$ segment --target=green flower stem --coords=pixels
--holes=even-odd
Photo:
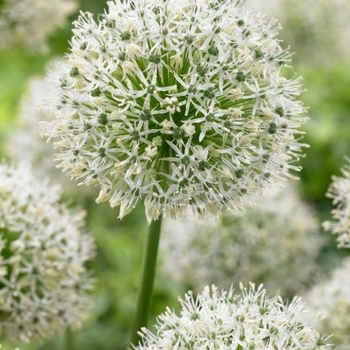
[[[70,350],[74,349],[73,341],[73,337],[74,337],[73,333],[70,327],[67,327],[64,335],[63,348],[65,350]]]
[[[155,276],[157,257],[161,227],[161,217],[156,221],[154,221],[150,224],[145,246],[144,247],[142,267],[140,286],[138,293],[135,316],[131,336],[131,344],[137,345],[141,338],[138,333],[142,327],[146,327],[152,299],[152,294]]]

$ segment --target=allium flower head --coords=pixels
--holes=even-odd
[[[301,199],[295,186],[290,185],[283,188],[266,188],[256,206],[247,206],[245,213],[234,215],[228,213],[222,216],[219,221],[206,222],[198,221],[192,216],[176,220],[166,219],[164,223],[164,234],[161,243],[161,250],[163,272],[178,281],[198,290],[209,283],[225,289],[232,285],[237,286],[239,282],[247,283],[253,280],[264,285],[269,292],[279,292],[284,296],[290,297],[304,289],[312,282],[312,276],[321,271],[316,261],[323,244],[316,217],[310,208]]]
[[[327,196],[333,199],[333,205],[336,207],[331,211],[334,221],[328,221],[324,222],[324,229],[329,230],[334,234],[338,235],[337,241],[339,247],[343,247],[350,248],[350,158],[346,158],[348,163],[341,170],[343,176],[333,176],[333,180],[331,184],[328,189]]]
[[[309,310],[315,314],[319,313],[324,318],[318,323],[317,328],[320,332],[325,332],[332,334],[332,342],[336,345],[338,350],[346,350],[349,348],[350,340],[350,320],[349,316],[350,306],[350,285],[349,281],[350,269],[350,260],[348,257],[340,267],[335,270],[330,278],[323,281],[312,288],[309,292],[303,296]]]
[[[246,194],[255,193],[268,182],[289,176],[289,170],[299,168],[290,163],[299,158],[301,146],[297,129],[304,121],[302,104],[296,100],[301,90],[298,78],[288,79],[282,76],[281,68],[291,56],[281,48],[276,38],[279,28],[274,21],[265,23],[261,15],[252,15],[234,0],[224,1],[155,0],[127,1],[108,1],[109,10],[96,22],[90,13],[82,14],[74,25],[71,53],[67,57],[67,62],[58,66],[52,77],[56,85],[46,106],[56,117],[55,121],[43,124],[43,135],[56,140],[55,146],[60,152],[57,158],[62,169],[85,185],[97,185],[102,187],[97,202],[109,201],[112,206],[120,206],[120,218],[128,214],[140,199],[144,200],[148,221],[156,219],[168,209],[174,217],[183,216],[189,206],[198,216],[205,217],[209,213],[216,214],[226,207],[234,212],[240,209],[241,198]]]
[[[251,283],[248,289],[241,286],[241,294],[234,294],[233,288],[226,292],[219,292],[215,286],[207,287],[195,298],[191,292],[186,294],[184,299],[180,299],[181,306],[180,317],[168,308],[165,313],[160,315],[156,326],[157,334],[153,334],[147,329],[142,329],[143,342],[135,348],[141,350],[152,349],[190,349],[194,350],[211,349],[231,349],[300,350],[321,350],[329,348],[316,330],[302,319],[302,313],[305,313],[301,299],[296,297],[289,305],[285,305],[282,299],[278,296],[269,299],[261,284],[257,289]]]
[[[92,281],[84,265],[94,254],[94,245],[91,237],[81,232],[84,224],[84,212],[80,211],[73,212],[60,202],[60,187],[50,186],[47,180],[38,180],[31,172],[27,165],[21,165],[16,167],[0,164],[0,330],[2,339],[28,341],[32,339],[43,339],[63,330],[68,326],[74,328],[79,327],[89,308],[91,301],[87,292],[92,288]]]
[[[350,259],[348,258],[344,260],[343,264],[334,271],[329,279],[327,279],[316,285],[310,291],[304,295],[304,299],[311,312],[318,313],[323,317],[322,321],[318,323],[317,327],[318,331],[332,334],[332,341],[338,350],[345,350],[349,349],[350,339],[350,321],[349,317],[350,307],[350,284],[349,280],[350,272]]]
[[[7,48],[19,45],[32,52],[39,51],[43,52],[47,50],[47,38],[55,32],[58,28],[63,27],[66,23],[66,18],[76,10],[77,4],[77,0],[19,0],[2,0],[0,3],[0,48]]]

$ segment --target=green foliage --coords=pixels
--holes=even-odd
[[[350,85],[350,66],[349,62],[344,62],[334,66],[323,69],[313,69],[310,67],[301,72],[304,79],[304,86],[307,90],[304,95],[305,104],[309,107],[309,113],[310,121],[303,127],[306,133],[304,141],[311,146],[305,150],[305,158],[300,161],[303,168],[301,175],[303,188],[307,198],[320,204],[325,201],[325,194],[331,180],[331,176],[339,174],[340,168],[344,162],[344,156],[350,154],[350,102],[348,88]]]
[[[41,56],[33,56],[23,57],[23,52],[13,50],[13,51],[0,52],[0,74],[1,78],[0,91],[0,142],[4,137],[5,133],[9,131],[15,120],[20,96],[25,91],[27,79],[31,76],[44,73],[46,58]],[[2,154],[0,145],[0,155]]]

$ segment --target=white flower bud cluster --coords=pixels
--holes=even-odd
[[[73,13],[77,7],[77,0],[20,0],[3,0],[0,9],[0,48],[4,49],[18,45],[31,52],[43,52],[47,51],[47,38],[54,33],[54,31],[66,24],[67,17]]]
[[[276,36],[280,27],[273,21],[266,23],[260,15],[251,14],[235,0],[222,1],[156,0],[128,1],[117,0],[108,2],[109,10],[96,21],[90,13],[82,14],[74,24],[71,52],[67,56],[66,62],[60,63],[50,77],[55,85],[44,107],[54,115],[54,121],[42,123],[42,134],[53,141],[58,151],[58,166],[83,185],[99,186],[102,190],[96,202],[109,201],[112,207],[118,206],[120,219],[128,214],[140,200],[144,201],[148,221],[156,220],[169,209],[173,217],[184,216],[189,206],[198,218],[218,214],[225,208],[235,213],[242,210],[241,199],[248,194],[256,193],[268,183],[292,176],[288,171],[300,169],[293,163],[300,158],[301,149],[299,125],[305,122],[303,105],[297,100],[301,91],[300,78],[285,79],[282,68],[290,59],[290,54],[282,49]],[[222,178],[223,167],[230,175]]]
[[[196,220],[193,216],[176,220],[166,219],[164,223],[164,232],[160,250],[163,272],[177,281],[196,289],[200,288],[209,283],[225,289],[232,285],[237,286],[239,282],[247,283],[253,280],[257,283],[263,283],[268,291],[274,293],[279,292],[285,297],[290,297],[300,292],[312,283],[312,277],[320,273],[320,268],[316,262],[323,244],[316,217],[309,206],[302,201],[295,186],[289,184],[284,188],[266,188],[256,206],[247,205],[245,213],[237,215],[224,214],[218,222],[204,222]]]
[[[331,339],[336,346],[336,350],[346,350],[349,348],[350,340],[350,320],[349,316],[350,304],[350,285],[349,281],[350,269],[350,259],[348,258],[343,261],[342,266],[338,267],[332,274],[330,278],[326,279],[314,287],[304,295],[304,299],[309,309],[315,314],[319,314],[322,316],[322,320],[318,324],[317,329],[321,332],[326,332],[333,335]]]
[[[59,202],[60,196],[60,187],[51,186],[46,179],[38,179],[32,174],[29,166],[22,164],[16,167],[0,163],[0,327],[1,339],[26,341],[43,339],[65,330],[67,326],[74,329],[81,326],[82,320],[86,317],[92,300],[89,294],[93,284],[89,273],[84,264],[94,256],[94,244],[91,236],[82,233],[85,213],[81,211],[72,211]]]
[[[139,350],[172,349],[190,349],[194,350],[213,349],[230,350],[235,349],[274,350],[323,350],[331,348],[325,344],[325,337],[321,337],[314,327],[303,320],[302,314],[306,312],[300,298],[294,298],[290,304],[286,305],[278,295],[270,299],[262,285],[257,288],[251,283],[247,289],[241,285],[241,294],[235,294],[232,288],[227,292],[219,292],[214,285],[210,288],[206,286],[202,292],[196,297],[190,292],[186,294],[184,299],[180,299],[181,308],[179,317],[173,310],[169,309],[158,317],[155,334],[144,328],[141,333],[143,340],[135,349]]]
[[[347,158],[347,163],[341,170],[343,176],[332,176],[332,182],[328,189],[327,196],[333,199],[333,204],[335,207],[331,212],[334,221],[326,221],[322,224],[326,230],[330,230],[332,233],[338,236],[337,238],[338,246],[343,247],[350,248],[350,158]]]

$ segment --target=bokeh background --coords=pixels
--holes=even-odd
[[[308,109],[309,122],[304,126],[305,134],[304,142],[311,146],[305,150],[305,157],[301,161],[300,185],[302,199],[311,206],[317,215],[319,230],[325,242],[317,258],[324,279],[334,270],[349,253],[346,249],[337,249],[334,236],[322,230],[321,223],[330,218],[331,202],[325,195],[333,175],[340,175],[340,169],[344,164],[344,156],[350,154],[350,56],[346,49],[350,47],[350,25],[348,20],[350,4],[348,0],[342,1],[316,1],[275,0],[268,6],[261,1],[250,1],[258,9],[267,12],[266,18],[275,17],[282,23],[281,37],[285,46],[291,46],[295,71],[303,77],[304,93],[302,97]],[[66,194],[66,198],[74,205],[82,206],[87,212],[88,231],[94,236],[98,248],[97,257],[90,266],[97,281],[94,295],[95,305],[90,317],[82,329],[73,335],[74,350],[86,350],[101,349],[106,350],[127,348],[130,329],[138,285],[143,242],[147,231],[147,223],[141,206],[121,221],[117,219],[117,213],[105,203],[97,205],[94,201],[94,194],[86,188],[80,187]],[[17,130],[21,99],[27,93],[29,78],[45,76],[46,66],[52,59],[61,57],[67,50],[72,28],[70,23],[77,17],[79,10],[91,12],[95,14],[102,13],[107,5],[105,1],[80,0],[78,8],[68,19],[65,27],[57,30],[49,39],[49,50],[46,54],[29,52],[20,47],[3,48],[0,52],[0,157],[11,161],[7,145],[11,136]],[[164,311],[166,306],[177,309],[178,305],[177,298],[187,290],[188,286],[162,273],[160,268],[156,279],[153,305],[149,323],[154,323],[156,315]],[[16,344],[23,350],[37,349],[44,350],[65,349],[65,336],[58,336],[41,344]],[[14,344],[3,343],[4,349],[14,349]],[[160,256],[160,261],[165,260],[166,256]]]

